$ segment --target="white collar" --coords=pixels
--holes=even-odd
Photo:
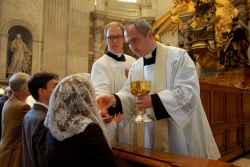
[[[109,51],[110,52],[118,56],[118,57],[122,57],[120,56],[124,53],[123,52],[119,54]]]
[[[143,58],[148,59],[152,57],[152,53],[156,47],[156,44],[155,46],[151,51],[151,52]]]

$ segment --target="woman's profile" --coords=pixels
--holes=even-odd
[[[70,167],[91,165],[92,166],[108,166],[112,167],[117,165],[112,154],[108,136],[102,119],[100,116],[98,108],[95,99],[95,94],[93,86],[89,79],[89,74],[75,74],[65,78],[57,85],[52,94],[49,103],[49,107],[46,119],[44,124],[48,129],[46,140],[46,162],[48,167],[65,166]]]

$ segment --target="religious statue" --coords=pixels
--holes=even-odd
[[[24,42],[21,37],[21,34],[17,34],[15,39],[11,42],[10,47],[11,52],[13,53],[12,55],[11,62],[8,68],[8,73],[12,73],[19,72],[21,71],[29,74],[31,69],[31,57],[32,53],[31,52],[27,46]]]
[[[233,68],[246,67],[246,66],[250,67],[250,65],[247,54],[247,50],[249,45],[248,34],[248,30],[246,26],[239,20],[240,13],[238,9],[234,9],[231,16],[232,18],[232,26],[231,30],[228,35],[228,37],[225,45],[221,53],[220,59],[220,63],[231,68]]]

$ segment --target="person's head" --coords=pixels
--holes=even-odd
[[[232,23],[232,25],[233,27],[237,25],[238,23],[238,22],[240,15],[240,11],[236,8],[234,8],[231,13]]]
[[[232,19],[235,18],[239,18],[240,16],[240,11],[236,8],[234,8],[231,13],[231,17]]]
[[[104,34],[106,43],[108,46],[108,50],[114,53],[118,54],[122,53],[123,45],[125,41],[123,34],[124,30],[124,26],[120,23],[116,22],[112,22],[108,24],[107,24],[104,30]]]
[[[28,74],[21,72],[17,72],[19,73],[14,73],[11,77],[9,82],[9,86],[12,92],[16,95],[20,97],[25,100],[30,94],[29,90],[28,89],[28,80],[30,76]]]
[[[16,38],[19,39],[21,39],[21,34],[16,34]]]
[[[4,95],[8,96],[9,98],[12,94],[12,92],[9,86],[5,88]]]
[[[99,114],[98,108],[95,99],[95,93],[94,88],[89,78],[89,74],[84,73],[82,74],[76,74],[68,76],[61,80],[56,87],[53,92],[50,99],[48,112],[44,123],[46,127],[48,127],[53,135],[57,140],[62,141],[73,136],[83,132],[88,125],[93,122],[98,124],[103,130],[107,138],[107,136],[103,122]]]
[[[184,45],[184,40],[183,42],[182,40],[178,42],[178,46],[181,48],[184,48],[185,44]]]
[[[129,21],[125,27],[124,34],[125,39],[131,50],[137,55],[141,57],[143,57],[149,54],[153,49],[155,47],[156,41],[155,41],[153,32],[152,27],[145,19],[134,19],[136,20]]]
[[[52,92],[58,83],[59,77],[57,74],[45,72],[38,72],[31,76],[28,82],[28,87],[31,94],[33,98],[37,101],[47,104],[49,103],[49,99]]]

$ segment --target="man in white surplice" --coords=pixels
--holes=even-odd
[[[96,97],[103,94],[110,94],[117,93],[124,85],[127,79],[128,71],[136,60],[136,59],[130,56],[123,53],[123,47],[125,40],[123,34],[124,30],[124,26],[117,22],[112,22],[107,24],[104,30],[104,35],[105,41],[108,47],[108,51],[99,59],[93,64],[91,74],[91,80],[94,86],[96,94]],[[115,120],[105,125],[109,133],[109,137],[113,140],[116,140],[124,143],[128,143],[129,133],[129,129],[125,129],[125,125],[128,123],[125,123],[125,119],[118,118],[123,120],[117,125]],[[113,115],[115,114],[110,107],[109,111],[109,115]],[[119,114],[117,117],[121,117]]]
[[[220,155],[203,108],[200,98],[200,90],[198,77],[194,63],[191,59],[186,51],[177,47],[167,46],[155,41],[153,37],[153,32],[150,24],[145,19],[137,19],[127,23],[124,33],[125,39],[131,50],[141,58],[136,61],[131,68],[128,80],[121,91],[113,95],[106,95],[100,96],[97,100],[99,107],[103,110],[113,105],[119,110],[122,109],[126,119],[130,119],[134,114],[134,109],[146,109],[147,114],[155,118],[155,122],[145,123],[145,147],[169,152],[189,156],[195,156],[218,160]],[[141,79],[151,80],[152,82],[150,95],[140,96],[136,99],[129,91],[129,82],[135,80],[143,80]]]

